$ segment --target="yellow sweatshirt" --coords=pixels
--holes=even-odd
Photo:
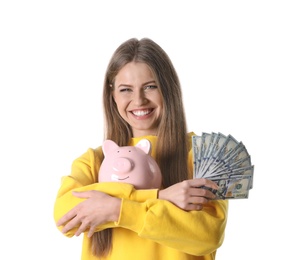
[[[122,203],[120,215],[118,222],[113,222],[98,226],[97,231],[107,228],[113,228],[113,248],[106,260],[204,260],[211,260],[215,259],[216,251],[221,245],[223,241],[227,218],[228,205],[228,201],[224,200],[220,200],[212,201],[205,205],[201,211],[184,211],[168,201],[157,199],[157,189],[145,190],[135,190],[132,185],[120,183],[98,183],[98,173],[103,157],[102,149],[100,147],[96,149],[90,149],[84,154],[73,162],[71,174],[62,178],[62,183],[57,195],[54,207],[54,218],[56,222],[67,212],[83,200],[72,196],[72,190],[79,191],[98,190],[122,199]],[[81,260],[97,260],[99,259],[91,254],[90,240],[84,233]],[[145,136],[140,138],[133,138],[129,145],[135,145],[140,139],[147,138],[151,142],[152,148],[152,157],[156,158],[154,149],[158,137],[152,136]],[[188,155],[188,161],[190,172],[189,178],[192,178],[193,165],[191,149]],[[65,234],[68,237],[72,237],[75,233],[76,229],[74,229]],[[192,133],[187,136],[191,139]]]

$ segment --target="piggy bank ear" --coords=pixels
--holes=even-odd
[[[146,154],[150,154],[151,150],[151,145],[150,141],[146,139],[143,139],[139,141],[135,146],[139,148],[145,152]]]
[[[104,154],[106,157],[109,152],[114,150],[118,148],[119,147],[114,141],[110,140],[106,140],[103,142],[102,149]]]

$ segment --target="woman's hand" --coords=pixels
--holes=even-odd
[[[206,203],[211,199],[215,199],[215,195],[209,189],[215,190],[219,189],[218,188],[217,184],[210,180],[202,178],[198,179],[194,179],[186,180],[182,182],[175,184],[165,189],[159,191],[158,198],[166,200],[171,202],[180,208],[184,210],[201,210]]]
[[[67,213],[57,222],[57,226],[64,226],[61,232],[66,233],[75,227],[79,227],[75,235],[78,236],[83,232],[88,230],[88,237],[92,236],[97,226],[105,223],[111,221],[117,221],[119,217],[121,204],[121,200],[115,197],[110,196],[105,193],[99,191],[91,190],[93,191],[79,192],[73,192],[73,195],[77,197],[86,199],[71,210]]]

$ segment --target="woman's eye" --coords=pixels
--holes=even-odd
[[[153,85],[149,85],[145,87],[145,90],[154,89],[158,87],[154,85]]]
[[[121,91],[119,92],[128,92],[132,90],[128,88],[123,88],[119,90]]]

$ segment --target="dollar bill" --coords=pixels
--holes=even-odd
[[[203,132],[201,136],[195,135],[192,138],[194,178],[207,178],[217,183],[219,187],[215,194],[217,199],[235,199],[248,198],[249,191],[253,186],[253,181],[254,167],[251,162],[251,158],[245,146],[242,142],[239,142],[231,135],[226,136],[221,133],[211,133],[211,134]]]
[[[217,191],[215,192],[216,198],[217,199],[241,199],[248,198],[251,183],[251,179],[252,177],[248,175],[243,175],[245,176],[239,176],[233,177],[235,176],[229,177],[225,177],[218,180],[216,179],[212,179],[213,181],[217,183],[219,187]]]

